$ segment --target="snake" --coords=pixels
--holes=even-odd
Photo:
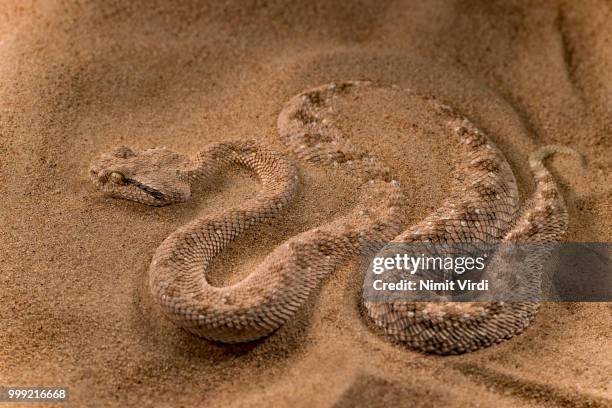
[[[289,321],[338,266],[364,252],[371,242],[430,243],[472,242],[493,243],[556,243],[568,228],[568,214],[564,201],[544,160],[554,153],[574,153],[570,148],[548,145],[531,154],[529,162],[535,184],[532,196],[521,208],[516,180],[508,161],[483,130],[453,108],[431,96],[395,86],[388,86],[368,81],[346,81],[327,84],[306,90],[292,97],[280,111],[277,121],[278,132],[290,155],[252,139],[230,140],[209,145],[191,157],[163,148],[136,150],[122,145],[92,160],[89,172],[93,184],[106,195],[152,206],[162,206],[189,201],[194,186],[204,183],[213,183],[232,169],[244,168],[257,178],[261,188],[255,196],[235,206],[203,214],[172,232],[155,251],[149,267],[148,289],[164,315],[180,328],[205,339],[226,343],[248,342],[268,336]],[[377,87],[410,94],[434,113],[436,120],[445,125],[452,137],[454,162],[452,190],[438,208],[414,225],[406,226],[400,211],[406,203],[400,181],[379,156],[355,145],[340,128],[331,112],[335,102],[363,89]],[[522,332],[534,320],[540,302],[532,301],[444,302],[370,301],[364,300],[365,315],[390,339],[422,352],[440,354],[455,354],[474,351],[508,339]],[[253,227],[276,220],[295,200],[300,187],[300,173],[296,163],[301,161],[341,170],[357,180],[356,203],[350,210],[329,222],[293,236],[272,250],[261,263],[237,283],[221,287],[212,286],[209,281],[213,260],[239,236]],[[538,254],[528,265],[537,271],[543,258]]]

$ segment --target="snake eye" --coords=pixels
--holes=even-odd
[[[112,183],[120,185],[125,184],[125,179],[124,175],[118,172],[112,172],[111,174],[110,172],[109,178]]]

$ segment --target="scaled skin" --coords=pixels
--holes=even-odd
[[[327,109],[332,100],[364,87],[377,86],[369,82],[345,82],[326,85],[303,92],[290,100],[278,116],[278,129],[282,140],[299,159],[345,170],[360,181],[360,201],[351,212],[329,223],[293,237],[272,251],[260,265],[243,280],[231,286],[220,288],[211,286],[206,279],[210,261],[238,235],[250,227],[278,216],[294,197],[299,184],[296,168],[287,157],[253,141],[226,142],[208,147],[191,159],[166,149],[152,149],[138,152],[122,147],[100,157],[92,165],[90,175],[95,185],[107,194],[151,205],[165,205],[190,199],[191,185],[233,166],[243,166],[256,174],[263,187],[260,196],[227,211],[197,219],[175,231],[157,249],[150,267],[150,289],[166,316],[179,326],[201,337],[229,343],[251,341],[268,335],[290,319],[319,285],[341,262],[360,253],[368,242],[461,242],[468,240],[491,243],[507,241],[518,242],[557,241],[567,227],[567,211],[550,175],[542,163],[543,158],[559,149],[550,147],[534,156],[530,162],[536,178],[536,191],[529,207],[520,216],[516,181],[505,158],[480,129],[450,108],[423,96],[423,102],[431,105],[457,138],[460,148],[457,152],[461,163],[456,170],[460,180],[441,207],[420,223],[409,228],[403,225],[398,209],[403,204],[400,186],[382,160],[367,152],[359,151],[331,120]],[[366,303],[368,314],[389,336],[418,350],[443,354],[471,351],[499,342],[521,332],[532,320],[537,310],[537,303]],[[541,259],[533,259],[534,266],[541,264]],[[391,87],[395,92],[410,92]]]

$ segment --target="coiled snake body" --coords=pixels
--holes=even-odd
[[[553,179],[542,163],[543,158],[563,148],[548,147],[531,156],[530,164],[536,181],[535,193],[529,205],[519,214],[516,182],[506,159],[482,131],[452,109],[429,98],[422,97],[423,103],[429,104],[457,137],[459,165],[456,170],[457,180],[449,197],[440,207],[418,224],[405,230],[397,209],[403,204],[400,185],[379,158],[356,148],[328,116],[328,108],[334,99],[375,84],[354,81],[322,86],[303,92],[290,100],[278,116],[278,129],[282,140],[298,159],[345,169],[361,181],[359,203],[347,214],[329,223],[293,237],[272,251],[259,266],[240,282],[222,288],[210,286],[206,277],[212,259],[237,236],[252,226],[276,217],[294,197],[299,184],[296,168],[288,158],[254,141],[221,142],[199,152],[193,160],[166,149],[157,148],[136,152],[123,146],[96,159],[91,165],[90,176],[95,185],[109,195],[152,205],[164,205],[189,200],[191,184],[212,177],[235,165],[250,169],[261,182],[262,190],[259,196],[237,207],[196,219],[172,233],[156,250],[150,266],[149,287],[165,315],[179,326],[201,337],[224,342],[244,342],[267,336],[287,321],[319,285],[342,261],[359,253],[367,242],[555,242],[567,228],[567,212]],[[440,303],[364,302],[368,315],[389,336],[418,350],[443,354],[472,351],[509,338],[523,330],[534,318],[538,305],[534,302]]]

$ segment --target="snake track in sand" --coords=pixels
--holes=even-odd
[[[358,204],[347,214],[329,223],[294,236],[273,250],[258,267],[239,283],[221,288],[211,286],[206,278],[211,261],[236,237],[249,228],[278,216],[295,195],[299,184],[296,168],[288,158],[254,141],[238,141],[215,144],[198,153],[193,160],[172,151],[160,148],[137,151],[122,146],[94,160],[89,174],[96,186],[109,195],[151,205],[164,205],[189,200],[193,183],[211,178],[233,166],[242,166],[253,172],[261,182],[262,190],[257,197],[231,209],[201,217],[176,230],[155,251],[149,270],[149,288],[165,315],[177,325],[201,337],[224,342],[245,342],[266,336],[290,319],[323,280],[343,261],[360,253],[367,242],[527,242],[548,243],[558,241],[567,228],[568,218],[564,203],[543,161],[551,153],[570,151],[560,147],[545,147],[529,157],[536,184],[535,193],[521,212],[515,178],[505,158],[484,133],[463,116],[432,98],[419,96],[457,138],[455,180],[451,193],[438,209],[414,226],[405,227],[397,211],[403,204],[400,186],[380,158],[354,146],[335,124],[328,113],[332,102],[360,89],[377,86],[369,82],[353,81],[326,85],[303,92],[290,100],[279,114],[278,133],[292,153],[302,160],[343,169],[360,180]],[[418,350],[443,354],[472,351],[512,337],[527,327],[537,312],[538,304],[534,302],[443,303],[365,302],[366,314],[389,336]],[[532,265],[538,269],[541,260],[534,259]],[[392,87],[393,92],[412,92]]]

